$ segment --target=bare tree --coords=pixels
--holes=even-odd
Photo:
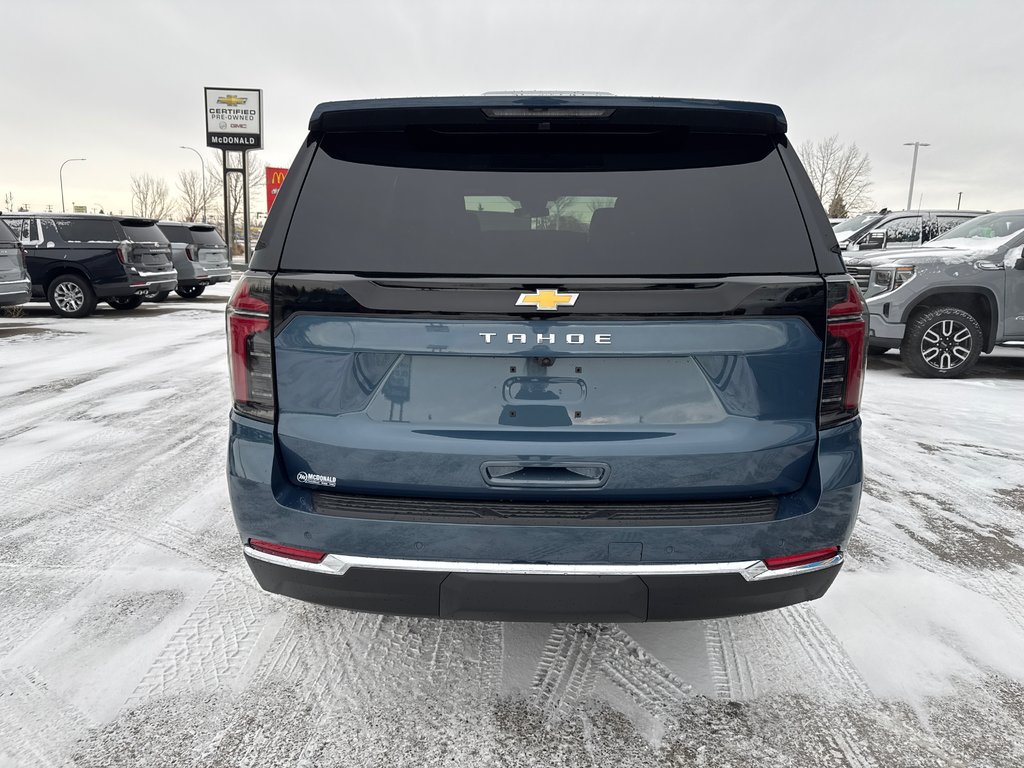
[[[156,219],[166,219],[172,215],[173,209],[170,193],[167,183],[163,180],[146,174],[137,175],[132,174],[130,187],[132,202],[132,211],[133,215]]]
[[[208,209],[218,187],[212,184],[198,172],[194,170],[181,170],[178,175],[177,181],[178,197],[178,211],[183,221],[199,221],[207,215]]]
[[[869,156],[858,148],[856,143],[842,144],[836,134],[816,142],[808,140],[799,145],[798,152],[823,206],[827,208],[834,208],[837,200],[841,200],[846,209],[853,211],[870,207],[871,167]]]

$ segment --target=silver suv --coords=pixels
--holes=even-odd
[[[911,248],[920,247],[957,226],[986,212],[980,211],[948,210],[919,210],[891,211],[883,209],[877,213],[868,213],[853,217],[836,226],[834,231],[840,246],[848,254],[862,251]]]
[[[1015,210],[976,217],[935,238],[927,247],[896,253],[847,255],[845,264],[864,294],[870,313],[869,348],[874,354],[898,347],[905,364],[914,372],[926,377],[951,378],[962,376],[971,369],[982,352],[988,353],[999,343],[1024,339],[1024,210]]]

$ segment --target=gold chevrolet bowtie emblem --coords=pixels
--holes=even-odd
[[[231,94],[230,94],[217,98],[217,104],[224,104],[230,106],[237,106],[245,104],[247,101],[247,97],[241,97]]]
[[[532,293],[521,293],[515,306],[533,306],[540,310],[547,311],[556,311],[562,306],[573,306],[578,298],[579,293],[562,293],[558,290],[542,289]]]

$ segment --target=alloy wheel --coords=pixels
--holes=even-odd
[[[54,301],[61,310],[65,312],[71,313],[79,311],[85,305],[85,295],[80,286],[73,282],[60,282],[54,289]]]
[[[971,355],[973,341],[970,329],[956,320],[944,319],[933,324],[924,333],[921,340],[921,353],[925,362],[934,369],[941,371],[949,371],[963,364]]]

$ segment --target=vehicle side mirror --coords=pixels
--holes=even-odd
[[[859,245],[859,250],[874,250],[885,249],[887,242],[887,235],[885,229],[880,229],[869,232],[861,241]]]

